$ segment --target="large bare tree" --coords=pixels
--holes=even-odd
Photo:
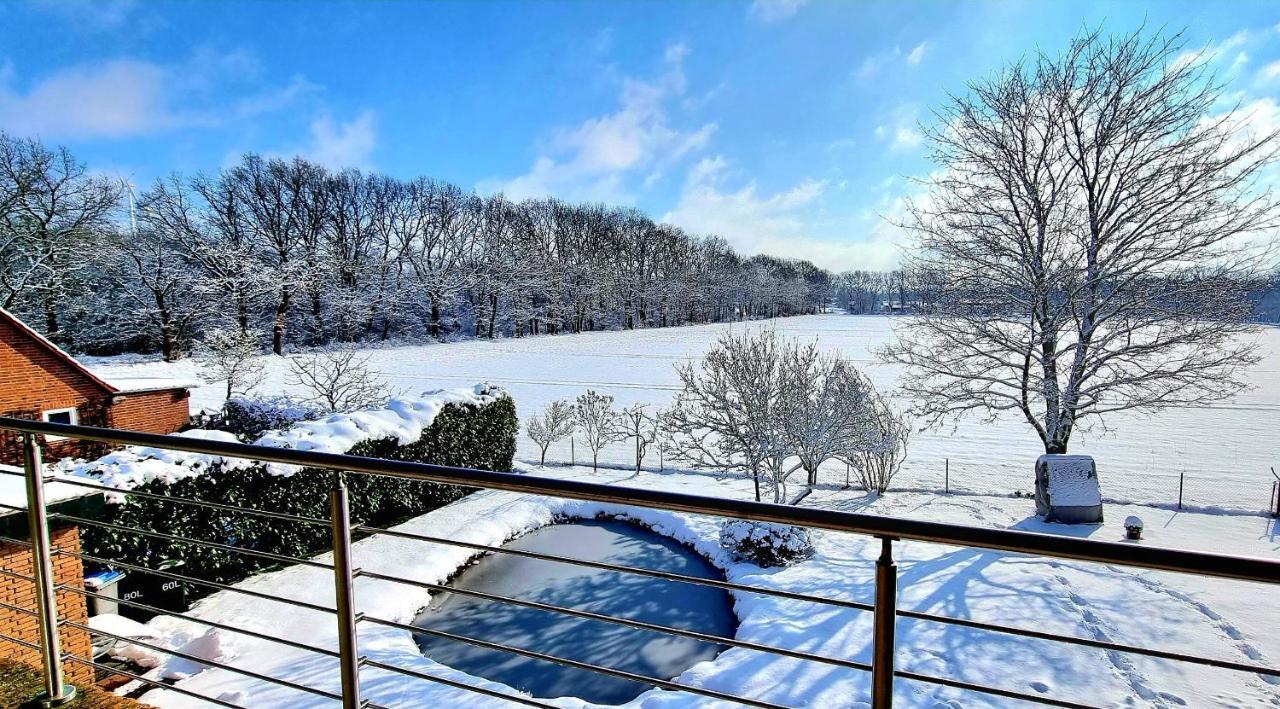
[[[1262,179],[1277,150],[1276,134],[1248,131],[1248,113],[1223,106],[1223,93],[1200,61],[1184,59],[1180,38],[1135,34],[1118,38],[1086,31],[1059,56],[1042,55],[973,85],[940,110],[928,135],[939,168],[928,182],[928,196],[912,204],[905,225],[919,238],[919,266],[939,278],[927,313],[902,325],[885,356],[907,368],[903,386],[915,399],[915,411],[935,421],[971,414],[1019,413],[1038,434],[1048,453],[1066,452],[1074,430],[1116,412],[1198,404],[1230,396],[1243,386],[1241,371],[1254,360],[1242,276],[1262,265],[1257,247],[1273,237],[1278,209]]]

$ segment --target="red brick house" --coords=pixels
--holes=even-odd
[[[165,434],[177,431],[189,422],[189,388],[166,383],[122,388],[109,383],[95,375],[72,357],[10,313],[0,308],[0,415],[12,417],[115,428]],[[68,440],[45,441],[45,454],[50,461],[66,457],[95,457],[103,453],[102,445]],[[17,436],[0,432],[0,464],[20,464],[21,456]]]

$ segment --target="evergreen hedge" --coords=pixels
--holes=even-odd
[[[304,559],[331,548],[329,526],[296,522],[131,495],[118,504],[109,504],[103,522]],[[450,403],[445,405],[417,442],[401,446],[395,439],[368,440],[350,449],[349,454],[497,471],[511,471],[518,425],[514,401],[503,392],[496,401],[483,405]],[[264,463],[242,468],[212,467],[206,474],[170,482],[154,480],[137,487],[138,491],[328,520],[333,471],[305,469],[287,476],[269,474]],[[89,555],[152,568],[167,560],[182,560],[181,573],[203,580],[232,583],[279,564],[273,560],[209,547],[87,525],[82,530],[84,547]],[[390,525],[433,510],[468,495],[474,488],[356,473],[347,476],[351,524]],[[208,587],[190,584],[189,598],[208,594]]]

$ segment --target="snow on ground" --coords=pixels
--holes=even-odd
[[[1275,666],[1280,660],[1280,641],[1273,624],[1280,615],[1280,596],[1257,585],[910,542],[895,545],[900,577],[900,608]],[[902,618],[898,628],[898,663],[901,668],[1097,705],[1118,706],[1280,706],[1280,684],[1262,677]],[[590,516],[606,510],[638,520],[695,548],[740,583],[851,600],[872,601],[876,540],[818,531],[816,556],[791,568],[768,570],[730,561],[718,544],[718,521],[705,517],[487,491],[410,521],[397,529],[493,545],[552,521],[555,515]],[[803,503],[836,509],[975,525],[1025,529],[1111,540],[1123,538],[1122,519],[1135,513],[1147,521],[1147,544],[1187,548],[1228,548],[1235,553],[1280,557],[1280,532],[1273,521],[1259,516],[1178,512],[1131,505],[1108,505],[1105,525],[1069,527],[1036,521],[1033,501],[1027,498],[899,492],[879,498],[833,487],[816,489]],[[732,648],[680,675],[680,682],[794,706],[859,706],[870,698],[866,673]],[[740,639],[862,661],[870,659],[870,613],[735,592]],[[329,658],[171,618],[152,621],[174,646],[241,668],[338,691],[336,663]],[[314,646],[335,649],[336,635],[331,615],[222,591],[197,604],[189,613]],[[355,543],[357,567],[428,582],[441,582],[468,559],[460,548],[376,536]],[[180,679],[179,687],[251,706],[322,706],[329,701],[217,669],[200,672],[196,664],[181,660],[156,669],[157,674]],[[629,486],[748,498],[749,482],[691,473],[640,473],[559,466],[528,469],[529,473]],[[362,675],[367,699],[388,707],[497,706],[504,703],[417,679],[366,668]],[[509,692],[500,684],[466,676],[423,657],[409,634],[365,621],[360,627],[360,653],[378,661]],[[356,581],[357,610],[388,621],[411,622],[431,594],[413,587],[364,578]],[[261,593],[333,607],[331,576],[325,569],[293,567],[236,584]],[[1007,706],[1010,702],[927,684],[899,681],[896,699],[903,706]],[[685,694],[653,690],[628,703],[628,707],[709,706],[713,702]],[[157,689],[142,699],[161,707],[196,706],[192,699]],[[560,699],[562,707],[583,706],[578,700]]]
[[[368,350],[372,365],[395,391],[408,392],[486,380],[502,385],[513,394],[522,419],[537,413],[553,398],[573,398],[588,388],[613,395],[619,407],[643,401],[661,407],[669,403],[679,384],[672,364],[695,361],[728,329],[774,327],[784,335],[810,339],[859,365],[881,388],[892,389],[899,371],[875,362],[874,349],[890,340],[897,318],[831,314],[778,319],[774,321],[408,346]],[[1255,511],[1265,508],[1274,480],[1268,468],[1280,468],[1276,439],[1280,406],[1280,328],[1263,328],[1258,336],[1265,356],[1247,373],[1254,389],[1225,404],[1169,410],[1156,415],[1119,414],[1108,419],[1109,432],[1077,433],[1070,452],[1095,456],[1105,499],[1174,504],[1178,499],[1179,473],[1186,474],[1184,498],[1187,505]],[[1033,489],[1033,461],[1043,451],[1030,427],[1014,417],[989,423],[972,419],[914,436],[901,484],[916,489],[943,489],[946,460],[950,462],[950,488],[1004,494]],[[170,364],[127,357],[87,359],[93,371],[111,381],[147,377],[197,380],[199,366],[190,359]],[[285,393],[287,364],[279,358],[265,357],[269,377],[262,393]],[[222,384],[207,384],[193,389],[193,407],[217,407],[222,403]],[[630,448],[621,443],[603,451],[601,460],[625,463]],[[536,460],[537,448],[521,435],[520,456]],[[550,460],[569,461],[569,444],[552,447]],[[577,461],[590,454],[579,439],[576,448]]]

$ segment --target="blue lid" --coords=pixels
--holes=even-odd
[[[105,584],[117,580],[125,575],[124,571],[108,569],[85,575],[85,581],[100,584]]]

